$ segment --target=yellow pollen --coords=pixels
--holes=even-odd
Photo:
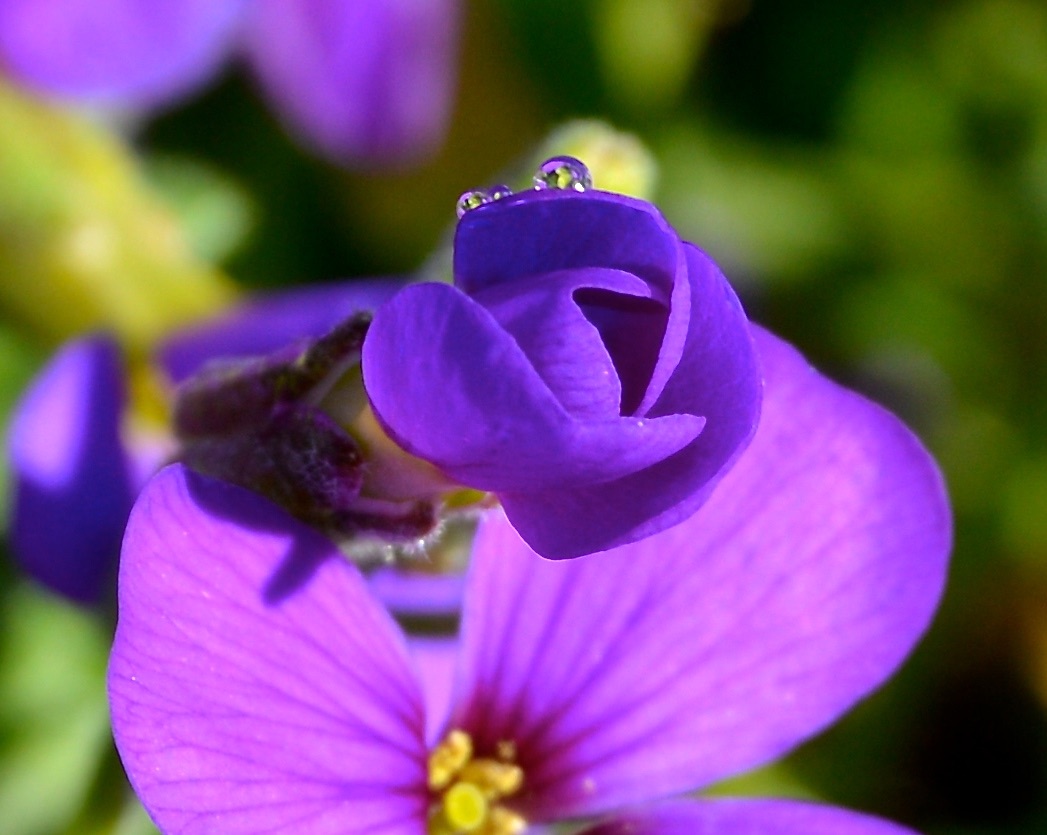
[[[431,753],[428,762],[428,783],[430,789],[437,790],[447,787],[466,763],[471,759],[473,751],[472,746],[472,741],[469,735],[459,730],[453,730],[447,736]]]
[[[522,787],[523,779],[523,771],[518,766],[493,760],[478,759],[471,761],[464,766],[459,773],[458,780],[474,784],[483,791],[487,796],[496,798],[509,796],[516,793]]]
[[[499,758],[475,758],[471,737],[463,731],[453,730],[432,751],[429,758],[428,782],[434,797],[429,813],[427,830],[429,835],[516,835],[526,830],[526,821],[518,814],[501,805],[500,801],[517,793],[523,785],[524,772],[517,764],[501,759],[501,754],[512,750],[499,745],[497,749]]]

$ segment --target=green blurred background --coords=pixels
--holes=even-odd
[[[739,780],[723,790],[816,797],[893,818],[930,835],[1047,832],[1047,39],[1047,5],[1029,0],[775,0],[473,0],[467,3],[452,131],[438,156],[412,171],[345,173],[313,161],[289,142],[235,65],[203,94],[137,127],[130,141],[2,91],[0,113],[0,408],[6,417],[21,388],[63,337],[103,324],[118,330],[134,357],[159,333],[230,301],[237,286],[252,289],[419,269],[445,244],[458,194],[530,163],[544,139],[570,119],[598,119],[633,134],[651,151],[658,173],[652,196],[683,236],[708,250],[735,282],[752,316],[800,346],[822,370],[886,403],[916,428],[945,469],[956,512],[956,546],[949,591],[933,630],[897,678],[838,725],[772,769]],[[102,680],[111,621],[98,613],[79,611],[24,582],[6,559],[0,565],[0,831],[7,835],[152,831],[124,789],[108,732]],[[628,167],[635,151],[620,137],[601,147],[611,162]],[[72,315],[55,312],[54,292],[84,299]]]

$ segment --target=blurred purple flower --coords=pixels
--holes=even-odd
[[[908,830],[849,812],[782,801],[697,801],[645,806],[771,761],[827,726],[891,674],[924,631],[941,595],[951,537],[950,515],[940,476],[918,441],[891,414],[816,374],[790,346],[758,330],[755,339],[767,379],[763,419],[751,444],[695,516],[675,528],[593,558],[554,562],[538,559],[497,511],[482,522],[471,563],[454,694],[438,693],[429,703],[451,705],[435,749],[426,744],[425,700],[402,634],[350,564],[336,557],[329,543],[255,494],[172,466],[149,483],[132,514],[122,554],[118,626],[109,671],[109,690],[116,741],[132,784],[164,833],[413,833],[457,831],[516,832],[518,825],[611,815],[589,833],[655,833],[898,835]]]
[[[410,285],[376,313],[363,349],[364,384],[379,422],[401,448],[431,463],[452,481],[497,494],[511,522],[533,548],[547,558],[573,557],[625,544],[672,526],[694,513],[751,438],[759,418],[761,381],[746,317],[726,278],[703,252],[680,239],[652,204],[617,194],[554,188],[517,194],[466,212],[458,224],[454,248],[454,285]]]
[[[125,376],[120,350],[112,338],[96,335],[68,342],[37,376],[13,411],[8,443],[12,471],[11,544],[14,555],[30,575],[51,589],[80,604],[96,604],[112,591],[121,536],[135,496],[163,459],[165,450],[129,437],[124,425],[127,404]],[[347,282],[299,289],[248,302],[229,315],[178,333],[158,348],[157,362],[172,382],[182,382],[212,358],[263,355],[302,338],[319,336],[355,311],[375,308],[402,286],[400,279]]]
[[[207,81],[238,42],[288,128],[308,146],[335,162],[392,162],[417,157],[432,149],[444,133],[453,88],[459,5],[457,0],[116,0],[3,0],[0,4],[0,63],[8,74],[28,86],[66,98],[136,108],[154,107],[185,95]]]
[[[138,488],[129,452],[122,443],[120,428],[126,397],[124,375],[119,349],[111,339],[97,335],[66,344],[36,378],[13,413],[8,442],[13,481],[10,533],[12,551],[29,574],[51,589],[79,603],[97,603],[115,583],[116,564],[123,528]]]

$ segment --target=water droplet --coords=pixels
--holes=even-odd
[[[506,198],[513,194],[512,190],[508,185],[502,184],[497,184],[490,187],[487,191],[489,198],[492,202]]]
[[[461,218],[469,211],[490,202],[491,198],[488,192],[482,189],[475,189],[463,193],[458,199],[456,206],[457,217]]]
[[[552,189],[569,190],[584,192],[593,186],[592,175],[586,165],[576,158],[569,156],[557,156],[547,160],[540,165],[533,179],[535,188],[541,190]]]

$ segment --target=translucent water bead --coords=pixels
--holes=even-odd
[[[534,176],[533,180],[535,188],[540,190],[551,189],[571,190],[579,192],[583,192],[593,187],[592,176],[587,166],[579,160],[573,157],[564,155],[550,158],[541,164]]]

